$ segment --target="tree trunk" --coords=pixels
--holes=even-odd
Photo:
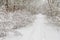
[[[6,11],[8,11],[8,0],[6,0],[6,5],[5,3]]]

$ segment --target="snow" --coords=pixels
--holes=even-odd
[[[13,33],[9,33],[11,34],[4,40],[60,40],[60,29],[58,32],[57,27],[53,27],[53,25],[48,25],[44,15],[40,14],[36,15],[36,17],[37,17],[34,23],[32,24],[34,25],[29,25],[30,27],[23,28],[16,30],[19,31],[22,35],[23,36],[19,35],[21,36],[17,35],[19,36],[14,36]]]

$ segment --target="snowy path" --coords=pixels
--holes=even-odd
[[[32,37],[31,36],[32,39],[30,40],[60,40],[60,31],[55,30],[58,28],[54,28],[51,24],[51,26],[47,24],[44,23],[46,23],[45,16],[44,16],[40,14],[41,15],[37,15],[37,19],[35,23],[34,22],[35,31]]]
[[[39,14],[38,16],[37,14],[37,19],[36,20],[31,27],[27,28],[24,28],[20,30],[17,30],[22,33],[23,36],[22,37],[18,36],[20,37],[17,36],[15,37],[11,35],[11,36],[6,39],[7,40],[60,40],[60,31],[57,31],[56,28],[52,28],[54,27],[47,25],[49,24],[45,24],[46,21],[45,20],[43,15]]]

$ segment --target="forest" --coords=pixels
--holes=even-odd
[[[34,22],[34,21],[36,17],[34,17],[38,14],[41,14],[46,16],[46,18],[48,21],[48,22],[53,24],[58,25],[60,26],[60,0],[0,0],[0,37],[3,37],[7,35],[5,34],[9,31],[13,30],[13,32],[16,28],[17,29],[24,27],[29,24]],[[3,32],[2,33],[2,31],[3,31]]]

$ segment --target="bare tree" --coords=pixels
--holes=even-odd
[[[60,8],[59,3],[60,5],[60,0],[47,0],[47,2],[42,6],[42,10],[43,14],[47,15],[47,17],[48,21],[54,24],[60,25]]]
[[[8,0],[6,0],[6,5],[5,3],[6,11],[8,11]]]

